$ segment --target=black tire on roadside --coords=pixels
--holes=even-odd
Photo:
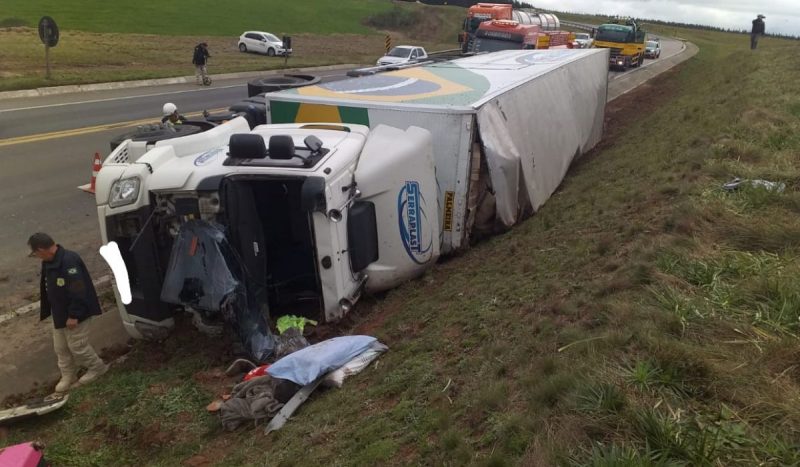
[[[269,48],[267,52],[267,55],[271,57],[275,56],[276,54],[275,49],[273,48]]]
[[[247,52],[247,48],[245,44],[244,43],[240,43],[238,49],[239,47],[240,52],[244,53]]]
[[[263,93],[272,92],[317,84],[321,78],[310,75],[301,75],[287,74],[285,75],[279,75],[268,77],[255,79],[248,82],[248,97],[252,97]]]

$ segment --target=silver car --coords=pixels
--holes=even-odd
[[[282,40],[273,34],[267,32],[255,31],[248,31],[240,35],[238,47],[241,52],[249,52],[262,53],[269,56],[282,55],[287,55],[292,53],[291,49],[285,49]]]
[[[660,45],[660,41],[656,40],[648,40],[646,44],[645,57],[648,58],[656,59],[660,57],[661,49]]]
[[[591,48],[593,41],[589,33],[575,33],[575,42],[580,46],[578,47],[583,49],[587,48]]]

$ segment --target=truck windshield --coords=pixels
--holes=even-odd
[[[633,28],[628,26],[612,25],[599,26],[595,41],[616,42],[623,43],[625,42],[633,42]]]
[[[475,44],[475,52],[491,52],[505,50],[510,50],[521,49],[522,45],[519,42],[504,40],[485,38],[477,38]]]
[[[474,33],[478,28],[482,22],[487,21],[491,19],[490,17],[487,17],[474,17],[468,20],[467,25],[467,32]]]

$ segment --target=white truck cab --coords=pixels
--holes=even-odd
[[[96,195],[102,240],[118,243],[130,278],[133,300],[128,306],[117,300],[125,329],[134,337],[161,337],[173,324],[173,314],[184,306],[196,309],[205,286],[227,275],[234,277],[239,291],[245,290],[268,315],[300,314],[334,322],[348,312],[364,290],[379,292],[419,275],[436,262],[440,248],[439,211],[431,132],[413,126],[404,131],[384,125],[373,127],[324,123],[263,125],[250,130],[245,120],[240,117],[205,132],[150,144],[125,141],[108,156],[97,178]],[[201,272],[190,278],[168,277],[175,272],[175,260],[197,254],[197,245],[206,245],[194,237],[185,251],[173,251],[174,242],[186,226],[199,223],[220,231],[232,253],[219,261],[201,260]],[[225,312],[226,302],[206,300],[201,311],[207,316]],[[177,280],[185,288],[169,295],[163,284]],[[180,300],[163,301],[166,296],[181,296]]]

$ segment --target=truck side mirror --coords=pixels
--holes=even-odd
[[[313,135],[308,135],[304,140],[305,146],[313,153],[318,153],[323,146],[323,142],[317,137]]]
[[[303,182],[301,189],[301,209],[305,212],[318,212],[325,213],[327,209],[327,205],[325,193],[325,179],[321,177],[308,177]]]
[[[377,225],[375,207],[374,203],[366,201],[358,201],[353,203],[348,213],[347,223],[348,237],[348,247],[350,259],[350,264],[352,272],[359,272],[363,270],[372,263],[379,259],[379,255]]]

